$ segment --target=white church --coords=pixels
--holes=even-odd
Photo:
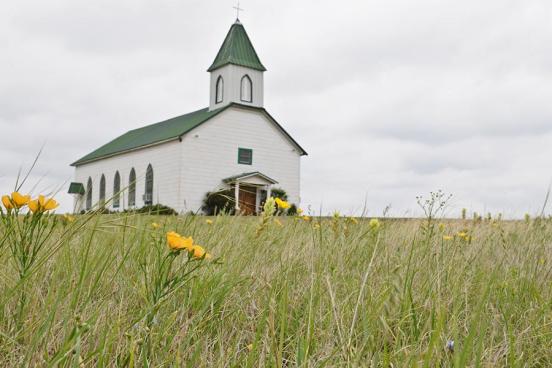
[[[300,204],[300,167],[301,156],[308,154],[264,108],[264,95],[263,74],[266,70],[259,58],[242,24],[237,19],[230,29],[214,61],[208,70],[210,74],[210,98],[208,107],[150,125],[129,131],[72,163],[75,168],[75,178],[68,189],[75,199],[75,212],[92,209],[100,204],[113,211],[122,210],[157,204],[169,206],[181,213],[199,211],[206,193],[227,189],[232,189],[236,199],[236,211],[247,214],[259,212],[262,199],[270,196],[271,188],[285,189],[290,203]]]

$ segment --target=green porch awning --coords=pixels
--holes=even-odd
[[[85,191],[84,185],[81,183],[75,182],[71,182],[69,188],[68,193],[71,194],[75,194],[84,195]]]

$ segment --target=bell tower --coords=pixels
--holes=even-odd
[[[215,59],[207,71],[210,73],[210,99],[209,110],[214,110],[232,103],[236,103],[258,107],[263,107],[264,88],[263,83],[263,74],[266,69],[260,61],[254,48],[241,22],[237,18],[236,21],[231,27]]]

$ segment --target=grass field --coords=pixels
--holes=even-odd
[[[128,215],[82,215],[70,219],[49,215],[40,219],[44,228],[56,222],[28,269],[21,273],[21,254],[13,246],[9,223],[0,224],[0,301],[2,308],[0,324],[0,367],[32,366],[279,367],[343,367],[474,366],[541,367],[552,366],[552,221],[409,220],[332,218],[268,217],[262,227],[260,217],[160,217]],[[165,234],[171,230],[192,238],[212,255],[211,260],[190,258],[187,252],[170,252]],[[35,233],[24,241],[31,243],[42,235]]]

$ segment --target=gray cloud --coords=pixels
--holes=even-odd
[[[304,206],[359,213],[366,199],[371,214],[377,214],[390,203],[394,215],[416,214],[415,196],[440,188],[455,194],[451,212],[465,206],[477,211],[500,211],[512,216],[539,210],[551,176],[552,103],[552,26],[552,4],[545,0],[436,1],[351,1],[339,2],[306,0],[299,2],[245,1],[242,19],[263,62],[267,66],[265,99],[267,108],[311,154],[303,160],[302,198]],[[0,61],[0,191],[10,191],[20,166],[28,167],[42,145],[46,147],[29,184],[40,181],[39,190],[54,190],[73,176],[69,163],[125,131],[208,105],[208,69],[232,21],[232,2],[198,1],[100,1],[92,2],[59,0],[51,2],[16,2],[6,5],[0,15],[0,40],[3,52]],[[70,210],[70,196],[60,193],[65,210]]]

